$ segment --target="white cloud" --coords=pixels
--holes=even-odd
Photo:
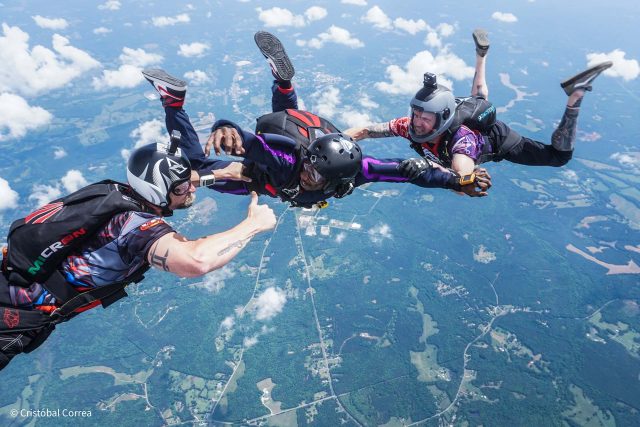
[[[103,10],[110,10],[114,11],[120,9],[121,5],[121,2],[117,0],[108,0],[103,4],[98,5],[98,9]]]
[[[506,13],[497,11],[492,14],[492,18],[499,21],[507,23],[513,23],[518,21],[517,17],[514,14],[510,13]]]
[[[367,1],[365,0],[341,0],[341,3],[345,4],[349,4],[359,6],[365,6],[367,5]]]
[[[173,26],[179,23],[190,23],[190,15],[186,14],[181,14],[174,17],[168,17],[164,16],[158,17],[152,17],[152,24],[157,27]]]
[[[53,117],[49,112],[40,107],[34,106],[30,106],[25,99],[17,95],[9,93],[0,93],[0,141],[12,138],[21,138],[29,131],[46,125],[50,123]]]
[[[640,168],[640,152],[627,152],[625,153],[615,153],[610,156],[611,159],[617,161],[623,166],[636,169]]]
[[[93,33],[97,35],[111,33],[112,31],[111,29],[104,27],[98,27],[93,30]]]
[[[368,234],[372,242],[377,244],[381,243],[385,239],[391,239],[393,238],[390,227],[386,224],[382,223],[368,230]]]
[[[491,262],[496,260],[496,256],[495,253],[488,251],[484,245],[480,245],[473,253],[473,257],[475,261],[480,263],[487,264]]]
[[[357,111],[349,108],[341,111],[341,119],[349,128],[354,127],[363,127],[372,123],[373,121],[369,114],[365,112]]]
[[[377,6],[374,6],[366,12],[366,14],[362,17],[362,21],[371,24],[376,28],[389,30],[393,28],[391,20],[381,8]]]
[[[186,57],[199,57],[203,56],[204,52],[210,48],[207,44],[199,42],[194,42],[189,44],[180,44],[179,47],[178,55]]]
[[[436,31],[429,31],[425,39],[425,44],[426,44],[430,47],[432,47],[438,49],[442,47],[442,43],[441,39],[439,35]]]
[[[165,141],[167,137],[166,131],[164,123],[157,119],[155,119],[142,123],[128,135],[135,140],[134,149],[152,143]]]
[[[160,54],[149,53],[140,48],[135,49],[124,47],[122,53],[119,57],[119,59],[123,64],[130,65],[143,68],[144,67],[161,62],[163,58]]]
[[[48,18],[38,15],[32,16],[32,18],[39,27],[47,29],[55,30],[59,30],[67,28],[68,24],[66,20],[62,18]]]
[[[394,26],[399,29],[403,30],[413,35],[417,34],[418,32],[423,31],[427,29],[427,24],[424,20],[420,19],[416,21],[411,19],[408,20],[403,18],[396,18],[393,22]]]
[[[369,96],[365,93],[359,98],[359,103],[362,107],[371,109],[375,109],[379,108],[379,104],[369,98]]]
[[[562,168],[560,172],[560,173],[563,177],[565,181],[576,182],[578,182],[579,178],[576,172],[573,170],[565,168]]]
[[[277,7],[265,10],[259,7],[255,9],[258,13],[258,19],[264,23],[266,27],[275,27],[288,26],[301,27],[305,25],[305,21],[303,15],[296,15],[288,9]]]
[[[52,35],[53,51],[41,45],[29,46],[29,34],[16,27],[2,23],[3,34],[0,38],[0,92],[13,91],[28,95],[35,95],[65,86],[69,82],[92,68],[98,67],[100,63],[94,59],[87,53],[70,45],[68,39],[57,34]]]
[[[19,197],[18,193],[10,187],[10,185],[8,181],[0,177],[0,210],[12,209],[17,207],[18,203]]]
[[[341,44],[353,48],[360,48],[364,46],[364,43],[352,36],[348,30],[333,25],[326,31],[328,32],[321,33],[316,37],[308,41],[300,40],[296,41],[297,45],[302,46],[308,45],[310,47],[318,49],[322,48],[327,43],[332,43]]]
[[[63,158],[67,156],[67,152],[61,147],[54,147],[54,159],[59,159]]]
[[[437,30],[442,37],[448,37],[454,34],[456,28],[452,25],[447,23],[442,23],[438,25]]]
[[[268,287],[263,293],[259,295],[256,301],[256,309],[255,318],[258,320],[268,320],[274,317],[282,311],[287,299],[285,292],[281,288]]]
[[[129,88],[134,87],[144,81],[141,71],[145,67],[156,64],[162,61],[163,57],[159,54],[149,53],[140,48],[135,49],[124,47],[123,53],[118,57],[122,64],[117,70],[103,70],[101,77],[94,77],[92,83],[93,87],[97,90],[103,89],[108,87]]]
[[[425,43],[429,46],[437,49],[441,49],[443,44],[442,38],[450,36],[455,32],[455,26],[445,23],[441,23],[434,29],[429,27],[427,35],[425,39]]]
[[[248,349],[249,348],[253,347],[254,345],[258,343],[258,335],[255,335],[251,337],[245,337],[243,341],[243,346]]]
[[[104,70],[100,78],[94,77],[92,81],[93,87],[97,90],[102,90],[109,87],[126,88],[131,88],[136,86],[141,83],[144,79],[141,74],[141,68],[131,65],[121,65],[117,70]]]
[[[312,110],[317,112],[321,116],[331,119],[338,119],[349,127],[358,127],[370,124],[372,120],[368,113],[364,112],[358,111],[351,107],[340,107],[341,101],[341,96],[340,89],[333,86],[328,86],[320,89],[312,94],[312,99],[316,100]],[[361,101],[361,105],[365,106],[366,103],[370,108],[374,105],[378,105],[365,96]]]
[[[312,6],[306,10],[304,14],[308,21],[310,22],[323,19],[327,16],[328,13],[326,9],[318,6]]]
[[[312,111],[316,111],[318,115],[331,119],[334,117],[341,102],[339,89],[333,86],[329,86],[314,93],[312,97],[316,102]]]
[[[228,330],[232,328],[235,324],[235,320],[234,316],[227,316],[221,323],[221,328],[224,330]]]
[[[67,172],[65,176],[61,180],[62,184],[66,191],[70,193],[75,191],[89,184],[87,181],[79,170],[72,169]]]
[[[343,242],[346,238],[347,236],[345,232],[340,232],[336,235],[335,241],[339,244]]]
[[[189,82],[189,84],[198,85],[204,84],[210,80],[208,76],[204,71],[198,70],[193,70],[195,71],[190,71],[185,73],[184,76]]]
[[[474,73],[474,69],[466,64],[463,60],[454,54],[447,51],[439,52],[435,57],[428,51],[421,51],[416,54],[406,65],[404,69],[397,65],[391,65],[386,68],[386,75],[392,82],[376,82],[375,87],[380,91],[391,94],[403,94],[408,95],[413,94],[421,87],[424,73],[427,71],[434,73],[438,76],[438,83],[445,85],[452,89],[449,77],[458,80],[472,78]]]
[[[217,294],[220,290],[224,288],[225,284],[225,280],[232,278],[236,275],[235,268],[228,264],[221,268],[208,273],[203,276],[203,281],[201,282],[195,283],[191,286],[195,287],[202,288],[212,293]]]
[[[52,186],[44,184],[37,184],[32,186],[32,194],[29,196],[29,200],[34,200],[37,206],[41,206],[45,205],[54,200],[60,197],[62,193],[59,186]]]
[[[626,81],[627,81],[637,78],[640,73],[640,66],[637,60],[633,59],[625,59],[626,53],[618,49],[616,49],[608,53],[587,53],[588,67],[593,66],[605,61],[613,61],[613,66],[605,71],[603,74],[612,77],[621,77]]]

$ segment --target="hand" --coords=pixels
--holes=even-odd
[[[258,205],[258,196],[256,192],[251,192],[251,200],[248,209],[247,219],[255,224],[259,231],[266,231],[274,228],[276,224],[276,218],[272,209],[266,205]]]
[[[221,127],[212,132],[207,141],[204,151],[207,158],[210,154],[212,146],[216,154],[220,156],[222,147],[227,155],[231,154],[240,156],[245,153],[245,151],[242,145],[242,138],[234,127]]]
[[[358,141],[369,137],[369,132],[367,128],[351,128],[341,132],[351,137],[354,141]]]
[[[253,180],[249,177],[244,175],[245,167],[242,163],[238,162],[232,162],[223,169],[215,170],[213,172],[217,180],[224,180],[239,181],[250,182]]]
[[[482,168],[477,168],[475,171],[476,176],[475,185],[479,187],[484,191],[488,190],[492,186],[491,177],[486,169]]]
[[[407,159],[401,162],[398,167],[403,177],[407,178],[411,181],[416,179],[423,173],[431,167],[431,164],[424,159],[420,158],[410,158],[412,159]]]
[[[482,168],[478,168],[475,172],[475,179],[473,183],[468,185],[462,186],[460,191],[465,194],[471,197],[484,197],[488,195],[487,190],[492,186],[491,178],[486,169]]]

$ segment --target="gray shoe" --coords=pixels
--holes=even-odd
[[[592,89],[591,83],[604,71],[614,64],[610,61],[606,61],[590,68],[562,82],[561,86],[564,90],[566,94],[570,96],[575,90],[581,89],[587,91],[591,91]]]
[[[272,73],[277,80],[285,81],[289,81],[294,77],[295,71],[293,66],[280,40],[274,35],[265,31],[260,31],[254,34],[254,39],[263,56],[268,60]]]
[[[475,29],[472,34],[476,49],[476,53],[483,58],[487,53],[489,49],[490,45],[488,37],[488,32],[483,29]]]
[[[150,82],[159,93],[164,107],[182,107],[185,99],[187,86],[186,82],[170,75],[161,69],[148,69],[141,71],[146,80]]]

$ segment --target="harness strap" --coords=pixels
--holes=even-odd
[[[481,164],[487,161],[493,161],[497,162],[503,160],[517,145],[520,141],[522,137],[519,133],[509,128],[509,132],[503,142],[499,145],[497,153],[489,153],[481,155],[480,160]],[[484,160],[485,156],[489,159]]]

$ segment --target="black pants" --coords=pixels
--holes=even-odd
[[[572,158],[573,151],[562,151],[558,150],[551,145],[545,144],[520,135],[501,121],[497,121],[488,133],[488,139],[492,146],[493,153],[498,155],[492,160],[497,161],[504,159],[514,163],[532,166],[549,166],[558,167],[566,165]]]
[[[38,326],[37,316],[31,316],[38,313],[30,312],[13,307],[10,297],[8,284],[3,274],[0,273],[0,371],[18,354],[31,352],[40,346],[48,337],[55,328],[55,325],[45,326]]]

